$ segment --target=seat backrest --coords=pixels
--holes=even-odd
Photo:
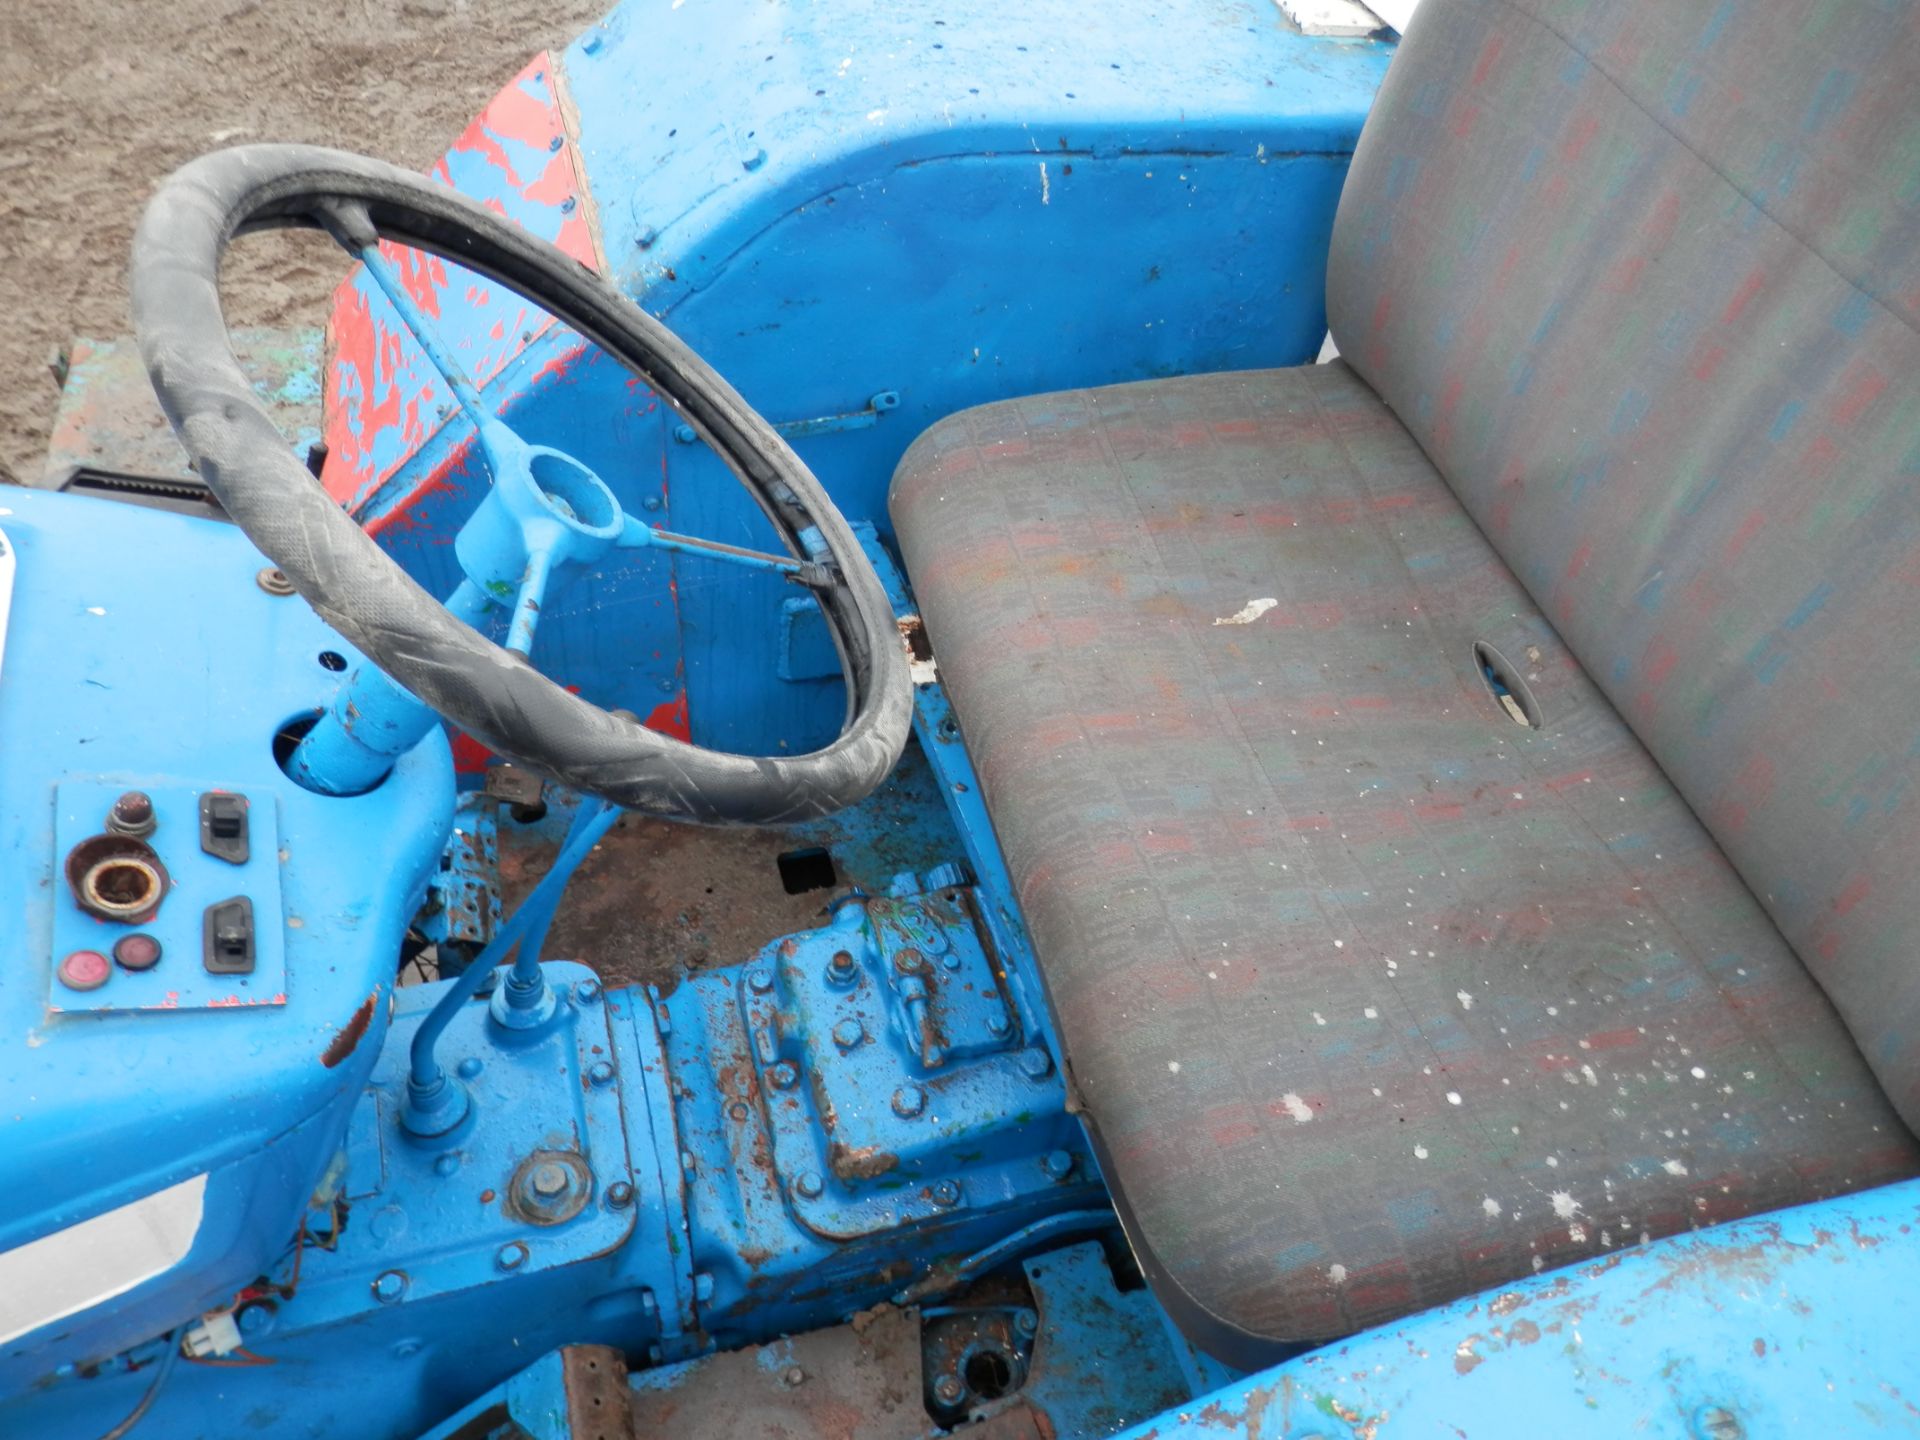
[[[1909,1125],[1920,1126],[1920,530],[1920,5],[1873,0],[1425,0],[1379,94],[1339,207],[1329,274],[1330,325],[1342,352],[1394,409],[1724,849],[1836,1004]]]

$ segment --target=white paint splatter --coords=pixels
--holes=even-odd
[[[1570,1220],[1580,1212],[1581,1207],[1568,1191],[1556,1191],[1551,1194],[1550,1199],[1554,1212],[1559,1218]]]
[[[1671,1176],[1685,1176],[1689,1174],[1688,1168],[1682,1161],[1675,1159],[1669,1159],[1662,1162],[1662,1169]]]
[[[1461,1095],[1456,1091],[1447,1091],[1446,1098],[1449,1104],[1457,1106],[1463,1104]]]
[[[1041,202],[1043,206],[1050,204],[1050,189],[1047,162],[1041,161],[1039,166],[1041,185]]]
[[[1569,1240],[1575,1243],[1583,1243],[1588,1236],[1584,1226],[1576,1222],[1568,1226]]]
[[[1277,606],[1278,602],[1276,598],[1255,598],[1232,616],[1217,618],[1213,621],[1213,625],[1243,625],[1253,623],[1266,613]]]
[[[104,616],[107,612],[104,607],[96,606],[86,607],[86,613],[95,616]]]
[[[1413,1150],[1415,1158],[1424,1160],[1428,1158],[1430,1151],[1423,1145],[1416,1145]]]
[[[1344,1265],[1336,1263],[1331,1265],[1328,1272],[1330,1280],[1336,1284],[1343,1284],[1347,1277],[1347,1271]]]
[[[1177,1061],[1168,1061],[1168,1069],[1170,1073],[1177,1074],[1181,1071],[1181,1064]]]
[[[1690,1073],[1694,1079],[1706,1079],[1707,1072],[1701,1067],[1696,1065],[1691,1068]]]
[[[1298,1123],[1308,1123],[1315,1117],[1312,1109],[1297,1093],[1289,1092],[1283,1095],[1281,1103],[1291,1117]]]
[[[876,123],[882,120],[888,112],[886,108],[880,108],[869,111],[866,115],[867,122]]]
[[[1456,997],[1463,1010],[1471,1010],[1473,1003],[1473,999],[1470,993],[1463,989],[1456,992]]]
[[[1498,1218],[1503,1212],[1502,1206],[1498,1200],[1490,1196],[1484,1198],[1482,1202],[1483,1213],[1490,1218]]]

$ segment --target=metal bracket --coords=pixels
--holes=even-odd
[[[776,423],[772,428],[784,438],[790,440],[837,432],[863,429],[873,427],[884,412],[898,408],[901,399],[897,390],[884,390],[873,395],[864,408],[844,413]],[[680,444],[694,444],[700,437],[690,424],[682,423],[674,428],[674,439]]]

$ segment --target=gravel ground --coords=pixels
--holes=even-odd
[[[478,110],[540,49],[562,46],[606,9],[612,0],[218,0],[66,0],[50,5],[0,0],[0,357],[0,480],[37,477],[56,400],[48,356],[75,334],[109,338],[128,331],[125,267],[132,231],[151,188],[177,165],[206,150],[251,140],[303,141],[361,150],[418,169],[432,162]],[[312,236],[265,236],[244,242],[228,262],[225,295],[234,324],[322,324],[328,294],[346,264],[329,242]]]

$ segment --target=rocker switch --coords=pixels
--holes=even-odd
[[[236,865],[246,865],[250,855],[249,825],[248,821],[249,803],[246,796],[240,793],[215,791],[203,794],[200,800],[200,844],[205,853]]]
[[[203,921],[203,958],[206,971],[212,974],[249,974],[255,969],[255,935],[253,911],[250,897],[239,896],[207,907]]]

